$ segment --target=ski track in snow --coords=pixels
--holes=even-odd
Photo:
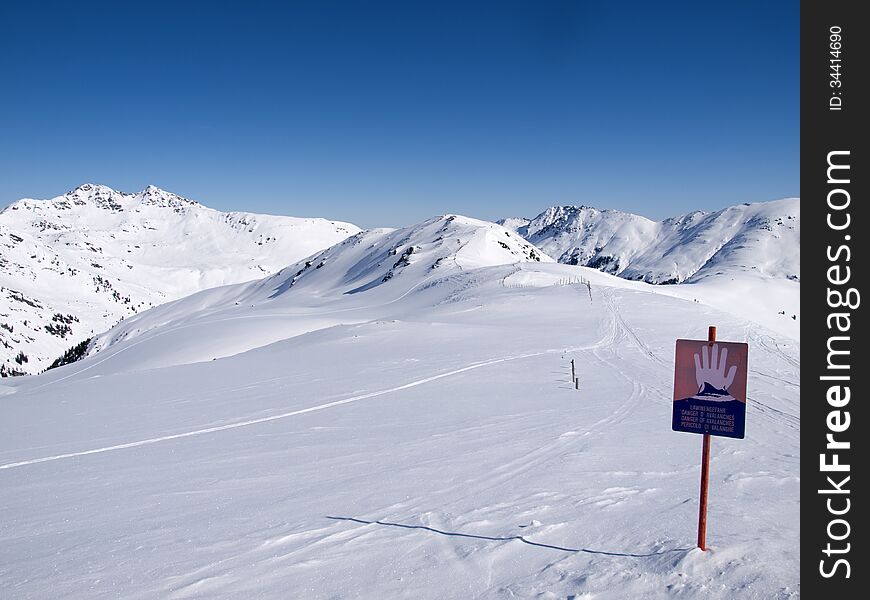
[[[322,410],[407,389],[480,368],[511,361],[564,352],[565,348],[559,348],[499,358],[471,364],[461,368],[414,381],[395,387],[359,395],[344,399],[276,415],[174,434],[88,450],[44,457],[0,465],[0,470],[16,468],[65,459],[97,454],[154,444],[179,439],[235,429],[285,419],[290,417]],[[580,351],[592,349],[602,344],[604,339],[590,346],[569,348],[568,351]]]
[[[82,451],[55,455],[0,465],[0,470],[10,469],[77,457],[99,454],[240,428],[285,419],[290,417],[322,410],[407,389],[476,369],[501,363],[557,353],[588,351],[596,352],[600,348],[614,343],[620,335],[630,330],[608,301],[611,317],[608,328],[603,337],[591,345],[552,349],[493,359],[468,365],[454,370],[417,380],[395,387],[359,395],[344,399],[275,415],[168,435]],[[622,376],[634,386],[630,397],[610,416],[590,426],[588,432],[595,431],[608,424],[623,420],[637,406],[646,387]],[[531,456],[524,457],[522,471],[528,471],[544,460],[554,448],[562,445],[565,440],[557,440],[553,445],[542,448]],[[147,340],[143,339],[123,348],[117,352],[81,370],[33,389],[34,391],[70,378],[113,358],[121,352]],[[432,277],[416,285],[397,298],[383,304],[389,304],[399,301]],[[610,362],[598,356],[606,365]],[[511,471],[510,477],[517,474]],[[182,326],[165,332],[177,330]],[[276,315],[258,315],[262,317]],[[533,459],[540,455],[540,460]],[[641,348],[646,348],[641,342]]]
[[[0,470],[16,468],[60,460],[110,452],[261,424],[330,408],[407,389],[476,369],[500,363],[567,351],[560,348],[493,359],[468,365],[454,370],[417,380],[398,386],[285,413],[163,436],[82,451],[55,455],[0,465]],[[652,352],[627,323],[613,301],[613,290],[606,290],[602,296],[611,319],[605,336],[593,345],[569,348],[568,352],[592,350],[598,360],[613,367],[613,362],[602,355],[601,348],[613,347],[620,338],[626,338],[653,362],[664,365],[666,361]],[[635,409],[648,390],[646,386],[624,375],[616,368],[616,372],[632,385],[632,393],[612,414],[587,428],[584,434],[592,433],[608,425],[623,421]],[[553,451],[565,445],[565,440],[559,439],[518,461],[496,470],[511,477],[534,468],[547,459]],[[400,301],[434,277],[434,275],[418,283],[396,298],[380,304],[312,313],[287,314],[277,313],[231,317],[217,321],[285,316],[317,316],[384,306]],[[800,417],[775,408],[753,398],[749,399],[764,417],[793,429],[799,429]],[[33,389],[34,391],[76,376],[117,356],[127,350],[161,335],[198,325],[194,323],[175,327],[135,342],[85,368]],[[766,351],[782,358],[790,365],[800,364],[774,344],[773,348],[760,336],[753,336]],[[490,486],[497,486],[503,478],[494,472]],[[764,373],[756,372],[760,375],[782,381],[786,380]]]
[[[652,360],[663,366],[671,367],[671,363],[663,359],[654,353],[639,337],[633,329],[627,323],[613,300],[613,290],[605,290],[603,295],[605,305],[615,319],[621,332],[631,339],[634,344],[641,352]]]
[[[794,358],[784,351],[771,336],[765,335],[761,335],[750,333],[750,339],[756,340],[763,347],[768,350],[773,354],[777,355],[783,359],[787,363],[796,369],[800,369],[800,361]]]

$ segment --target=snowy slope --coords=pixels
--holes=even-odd
[[[394,230],[382,229],[363,231],[327,249],[259,281],[207,290],[132,317],[95,339],[90,350],[93,355],[121,342],[147,345],[148,350],[127,358],[133,368],[154,367],[219,358],[337,323],[357,322],[356,305],[349,297],[365,293],[365,304],[390,304],[414,290],[429,287],[448,289],[451,295],[459,292],[452,287],[439,286],[438,282],[481,267],[529,262],[553,262],[550,258],[515,234],[496,224],[456,215],[447,215],[430,219],[420,224]],[[300,321],[287,316],[301,309],[316,315]],[[220,323],[219,331],[213,329],[215,323]]]
[[[741,273],[756,273],[770,278],[800,280],[800,201],[796,198],[775,201],[734,206],[713,213],[695,212],[657,222],[633,214],[612,210],[603,210],[582,206],[559,206],[550,208],[531,220],[513,218],[500,221],[562,263],[588,266],[629,279],[658,283],[696,282],[712,275]]]
[[[342,222],[240,213],[223,213],[152,186],[136,194],[121,193],[104,186],[87,184],[52,200],[19,200],[0,212],[0,365],[28,373],[39,372],[68,348],[140,310],[211,287],[259,278],[359,231],[358,227]]]
[[[707,303],[670,296],[675,287],[628,281],[587,268],[536,261],[501,230],[457,217],[437,219],[407,230],[366,232],[303,262],[262,281],[209,290],[130,318],[101,339],[110,341],[94,356],[36,377],[4,380],[0,389],[0,502],[5,514],[0,550],[0,596],[20,598],[552,598],[710,598],[783,599],[799,597],[799,342]],[[719,327],[719,338],[751,344],[746,440],[714,439],[707,553],[694,549],[700,437],[670,431],[674,338],[702,338],[711,323]],[[579,392],[568,381],[572,358],[582,382]]]

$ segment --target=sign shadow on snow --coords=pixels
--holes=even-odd
[[[599,550],[584,548],[571,548],[532,541],[520,535],[498,536],[489,536],[458,532],[450,532],[423,525],[396,523],[378,520],[367,520],[351,517],[326,516],[327,519],[352,522],[368,525],[378,525],[397,528],[423,530],[446,536],[495,541],[508,541],[517,540],[531,546],[574,553],[583,553],[603,555],[641,558],[662,555],[677,552],[688,552],[694,548],[678,548],[646,553],[634,553]]]

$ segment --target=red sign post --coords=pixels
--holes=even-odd
[[[716,326],[709,326],[708,341],[694,340],[676,340],[674,400],[672,427],[675,431],[698,433],[703,435],[698,531],[698,548],[706,551],[706,522],[711,436],[715,435],[727,437],[744,438],[745,422],[748,345],[744,343],[716,342]]]

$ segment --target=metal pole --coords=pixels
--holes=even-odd
[[[700,491],[699,506],[698,533],[697,544],[702,551],[706,551],[706,532],[707,510],[708,487],[711,438],[706,432],[703,436]],[[709,326],[708,333],[708,342],[716,342],[716,326]]]

